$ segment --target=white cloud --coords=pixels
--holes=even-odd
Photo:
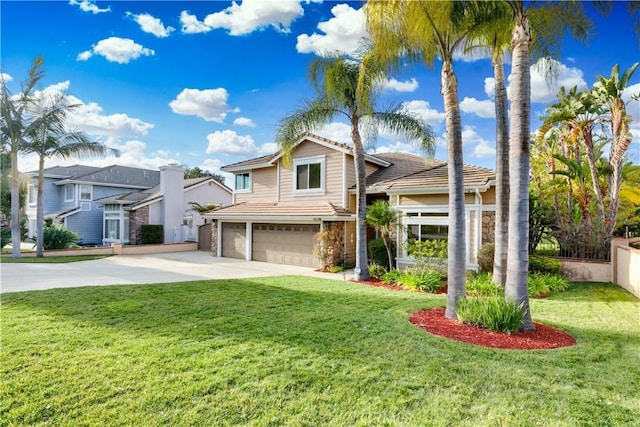
[[[194,115],[202,118],[207,121],[223,122],[228,112],[232,110],[227,103],[228,95],[226,89],[222,88],[201,90],[185,88],[181,93],[177,95],[176,99],[170,102],[169,105],[174,113],[186,115]]]
[[[150,156],[147,155],[147,144],[138,140],[130,140],[123,143],[119,143],[109,138],[105,143],[108,147],[120,150],[120,157],[90,158],[80,160],[80,164],[98,167],[104,167],[115,164],[125,166],[157,170],[161,166],[173,163],[182,163],[177,159],[161,155],[161,153],[154,153]],[[20,170],[23,171],[38,170],[38,157],[33,155],[22,156],[19,160]],[[46,161],[45,167],[50,167],[60,165],[67,165],[78,164],[79,160],[75,158],[65,160],[58,157],[54,157]]]
[[[258,151],[261,154],[265,155],[266,154],[270,154],[275,153],[280,150],[276,142],[271,142],[269,143],[265,143],[261,145]]]
[[[420,151],[415,144],[405,142],[395,141],[397,142],[383,144],[375,147],[375,150],[371,150],[371,152],[380,154],[392,152],[401,152],[406,153],[424,155]]]
[[[460,107],[461,111],[469,114],[473,114],[479,117],[484,118],[495,118],[495,107],[493,102],[489,100],[485,100],[481,101],[474,98],[465,97],[460,103]]]
[[[560,87],[564,86],[567,90],[577,85],[578,90],[584,89],[588,86],[583,78],[583,72],[577,68],[567,66],[555,60],[549,60],[542,58],[535,64],[531,66],[531,101],[545,103],[555,100]],[[556,71],[547,77],[546,76],[549,70]]]
[[[462,130],[462,140],[463,144],[478,143],[485,142],[489,143],[480,135],[479,135],[473,126],[465,125]]]
[[[420,115],[422,119],[427,125],[434,126],[441,123],[445,120],[445,112],[439,112],[435,109],[431,108],[428,101],[418,100],[413,100],[408,102],[403,103],[403,107],[410,112],[416,113]]]
[[[495,96],[495,80],[493,77],[489,77],[484,79],[484,90],[488,97],[490,98],[494,98]]]
[[[2,81],[7,82],[13,80],[12,76],[8,74],[4,73],[0,73]]]
[[[77,60],[81,61],[85,61],[90,58],[93,54],[99,55],[104,57],[111,62],[116,62],[121,64],[125,64],[143,55],[148,56],[156,54],[152,49],[148,49],[128,38],[110,37],[99,42],[92,46],[92,50],[82,52],[77,56]]]
[[[34,91],[35,98],[52,98],[60,95],[64,95],[67,102],[72,105],[78,105],[75,109],[67,115],[66,125],[71,129],[78,129],[90,135],[115,138],[142,136],[147,134],[154,125],[143,121],[137,118],[133,118],[123,113],[117,113],[109,115],[102,114],[102,107],[94,102],[86,103],[77,97],[64,93],[70,88],[70,81],[64,81],[47,87],[40,91]]]
[[[198,20],[196,16],[190,14],[186,11],[182,11],[180,17],[180,21],[182,25],[182,32],[188,34],[193,34],[204,33],[208,32],[212,29],[206,25],[202,22]]]
[[[199,167],[203,170],[208,171],[215,174],[223,176],[225,180],[225,185],[232,187],[233,183],[234,175],[231,173],[221,171],[220,169],[224,164],[218,159],[207,158]]]
[[[296,50],[300,53],[313,53],[320,55],[326,52],[340,52],[348,54],[352,54],[359,46],[361,39],[368,36],[364,23],[364,17],[362,9],[356,10],[346,4],[339,4],[330,9],[334,16],[327,21],[321,22],[316,27],[325,34],[314,33],[310,35],[302,34],[297,37]]]
[[[217,131],[208,135],[207,134],[208,145],[206,153],[252,155],[257,152],[257,148],[252,137],[249,135],[242,136],[231,130],[225,130],[223,131]]]
[[[454,61],[472,62],[483,59],[491,58],[491,49],[487,48],[478,48],[465,52],[464,49],[465,49],[463,45],[459,45],[457,49],[453,53],[453,57]]]
[[[91,51],[87,50],[88,51],[84,51],[78,54],[76,58],[77,61],[86,61],[93,55]]]
[[[256,126],[253,121],[249,118],[243,117],[239,117],[234,120],[233,124],[237,126],[244,126],[248,127],[255,128]]]
[[[476,157],[481,158],[487,157],[491,157],[495,158],[496,152],[495,147],[490,146],[488,141],[482,139],[474,149],[474,153]]]
[[[170,26],[165,27],[161,20],[147,13],[138,14],[134,14],[130,12],[127,12],[127,16],[131,16],[135,22],[139,24],[141,28],[144,32],[152,34],[157,37],[161,38],[168,37],[170,33],[176,29]]]
[[[71,5],[77,5],[82,11],[86,12],[90,12],[94,14],[108,12],[111,10],[110,7],[104,8],[106,9],[101,9],[96,5],[94,0],[70,0],[69,3]]]
[[[628,86],[623,92],[622,97],[625,102],[629,102],[630,101],[632,96],[639,96],[640,94],[640,83],[639,83]],[[637,103],[639,101],[637,100],[635,101],[631,101]],[[636,110],[638,107],[636,103],[636,105]]]
[[[351,130],[350,126],[344,123],[338,122],[334,122],[324,125],[313,131],[313,133],[317,134],[334,141],[342,143],[351,144]]]
[[[230,35],[244,35],[270,26],[281,32],[289,32],[289,27],[294,20],[304,14],[304,11],[300,4],[299,0],[281,0],[275,1],[253,0],[245,0],[239,4],[235,2],[229,7],[220,12],[209,14],[204,20],[204,24],[211,28],[220,28],[227,29]]]
[[[383,90],[393,90],[399,92],[413,92],[419,87],[418,81],[414,78],[408,81],[401,82],[393,78],[389,79],[385,78],[383,85]]]

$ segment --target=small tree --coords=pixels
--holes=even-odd
[[[394,264],[393,260],[391,235],[394,228],[399,222],[399,218],[397,212],[392,208],[391,208],[387,200],[378,200],[366,208],[365,222],[372,227],[379,233],[383,241],[388,257],[389,268],[392,268]]]

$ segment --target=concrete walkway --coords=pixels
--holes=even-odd
[[[228,279],[288,275],[301,275],[338,280],[350,280],[353,276],[352,271],[334,274],[318,272],[311,268],[212,257],[210,253],[194,251],[151,255],[125,256],[114,256],[102,259],[61,264],[32,263],[0,264],[0,293],[14,292],[85,286],[101,286],[119,284],[136,284],[159,283],[216,279]]]

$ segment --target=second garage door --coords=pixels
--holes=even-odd
[[[226,223],[222,223],[222,256],[225,257],[245,259],[246,247],[246,223]]]
[[[307,225],[271,224],[253,224],[252,237],[252,260],[281,264],[311,267],[319,267],[318,261],[313,254],[314,236],[319,230],[319,225],[315,225],[311,224]]]

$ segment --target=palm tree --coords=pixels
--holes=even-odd
[[[4,80],[0,75],[1,90],[0,109],[0,129],[2,137],[2,145],[7,146],[11,161],[11,216],[12,258],[20,258],[20,223],[19,219],[20,211],[20,188],[18,164],[18,155],[23,145],[26,135],[31,131],[28,110],[33,101],[32,91],[45,74],[41,69],[44,59],[40,56],[35,59],[29,72],[29,78],[22,83],[20,95],[12,96]]]
[[[366,48],[353,59],[338,55],[330,55],[316,59],[310,66],[309,77],[316,92],[315,99],[304,101],[304,105],[280,121],[276,136],[276,142],[284,154],[285,161],[290,161],[291,154],[299,137],[306,132],[312,132],[322,125],[342,115],[349,121],[351,128],[351,138],[356,175],[357,208],[356,221],[356,257],[355,280],[365,280],[369,278],[367,258],[365,213],[366,207],[366,185],[365,152],[360,127],[367,126],[372,135],[379,129],[387,130],[394,133],[407,135],[411,141],[418,141],[423,150],[432,153],[434,149],[434,136],[432,131],[423,121],[399,107],[392,107],[383,111],[375,111],[374,98],[384,77],[382,70],[373,66],[365,66],[362,59],[366,52]]]
[[[598,80],[594,85],[593,93],[596,98],[604,107],[611,130],[612,137],[609,158],[609,165],[611,169],[611,174],[609,178],[609,208],[606,214],[605,221],[607,225],[607,236],[611,235],[615,225],[619,201],[619,195],[622,179],[622,172],[625,154],[632,140],[632,135],[629,130],[629,125],[631,117],[626,110],[627,101],[623,100],[622,94],[627,87],[633,74],[640,64],[635,63],[621,74],[617,63],[612,69],[610,77],[598,76]],[[637,99],[640,94],[636,94],[633,98]]]
[[[101,143],[92,141],[83,132],[75,130],[69,131],[65,128],[66,115],[78,107],[78,104],[67,104],[63,95],[58,95],[51,99],[39,99],[34,111],[35,119],[29,130],[28,140],[23,147],[21,151],[25,153],[34,153],[38,155],[39,161],[37,188],[36,223],[36,256],[43,257],[43,242],[44,206],[43,200],[44,168],[45,160],[54,157],[68,158],[72,156],[80,157],[87,156],[102,156],[110,154],[119,155],[119,151],[108,147]]]
[[[391,234],[394,228],[398,223],[398,214],[394,209],[390,207],[389,202],[385,200],[378,200],[367,207],[365,220],[367,224],[374,228],[379,233],[387,252],[389,269],[392,269],[394,264],[393,260]]]
[[[505,298],[522,306],[525,311],[522,329],[534,329],[530,311],[527,284],[528,264],[529,212],[529,177],[530,155],[529,149],[530,137],[530,108],[531,98],[530,55],[532,42],[538,44],[542,51],[552,51],[557,42],[567,29],[571,30],[576,37],[585,38],[589,27],[580,3],[564,3],[552,4],[534,10],[531,2],[525,6],[524,0],[508,0],[513,13],[514,24],[511,42],[512,54],[510,127],[509,155],[510,189],[509,203],[508,248],[507,275],[505,285]]]
[[[448,154],[449,208],[448,247],[448,293],[445,317],[455,318],[457,301],[465,295],[466,250],[465,235],[465,214],[463,170],[462,133],[458,94],[458,81],[453,68],[453,57],[455,52],[462,48],[466,39],[472,32],[476,21],[467,2],[404,1],[398,0],[389,1],[369,1],[365,6],[366,23],[374,44],[374,53],[373,57],[384,62],[392,69],[398,67],[401,60],[408,59],[415,62],[421,59],[428,65],[432,65],[438,57],[441,61],[441,91],[444,102]]]

